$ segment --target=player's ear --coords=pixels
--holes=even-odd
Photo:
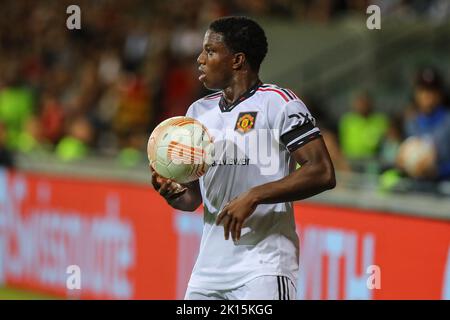
[[[233,60],[233,64],[232,66],[234,70],[237,70],[242,68],[245,62],[246,58],[244,53],[235,53],[234,56]]]

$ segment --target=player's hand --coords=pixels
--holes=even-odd
[[[156,173],[150,165],[149,167],[152,178],[152,184],[156,191],[168,201],[174,200],[186,192],[188,189],[173,181],[165,178]]]
[[[256,202],[254,198],[250,192],[245,192],[227,204],[225,206],[219,214],[216,220],[216,224],[219,225],[222,221],[224,225],[224,234],[225,240],[229,240],[230,231],[233,241],[239,241],[241,236],[241,231],[243,224],[248,217],[254,212],[257,206]]]

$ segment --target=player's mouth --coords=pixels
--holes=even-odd
[[[206,74],[202,68],[198,68],[199,72],[200,72],[200,76],[198,77],[199,81],[203,82],[206,77]]]

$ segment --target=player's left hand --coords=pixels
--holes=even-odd
[[[242,226],[245,221],[256,209],[257,205],[253,196],[249,192],[245,192],[225,205],[225,206],[219,214],[216,220],[216,224],[219,225],[222,221],[224,224],[224,234],[225,240],[229,240],[230,231],[233,241],[237,241],[240,239]]]

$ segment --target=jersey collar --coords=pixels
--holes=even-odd
[[[240,103],[252,96],[262,84],[263,83],[259,80],[256,84],[251,87],[238,98],[235,102],[231,104],[227,104],[227,103],[224,97],[223,92],[219,103],[219,105],[221,112],[229,112],[233,109]]]

